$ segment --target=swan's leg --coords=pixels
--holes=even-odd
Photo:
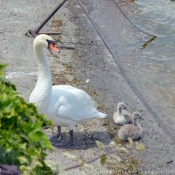
[[[59,125],[57,129],[57,134],[54,136],[50,137],[50,141],[56,141],[61,140],[62,136],[61,131],[61,127]]]
[[[73,142],[73,130],[71,130],[69,131],[70,137],[70,143],[72,146]]]
[[[70,137],[70,141],[58,140],[55,142],[51,142],[53,146],[60,148],[68,148],[73,145],[73,130],[71,130],[69,131]]]

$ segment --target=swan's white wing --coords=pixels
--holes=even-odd
[[[53,105],[56,110],[57,108],[57,116],[60,118],[65,118],[70,120],[79,121],[89,119],[95,117],[103,118],[102,113],[98,112],[95,108],[93,101],[91,99],[88,94],[81,90],[73,87],[71,86],[55,86],[52,90],[52,107]]]

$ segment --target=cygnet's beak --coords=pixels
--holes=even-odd
[[[144,120],[144,119],[141,115],[139,118],[140,120]]]
[[[60,53],[60,51],[55,45],[55,44],[51,42],[50,44],[49,42],[48,49],[51,53],[53,56],[55,52]]]

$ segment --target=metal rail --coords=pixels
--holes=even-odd
[[[36,31],[37,35],[42,28],[50,19],[58,10],[62,7],[67,0],[64,0],[59,4],[58,5],[48,16],[37,28],[36,30],[35,28],[35,33]],[[48,32],[47,34],[49,34]]]
[[[41,32],[39,33],[39,32],[44,26],[51,18],[64,4],[67,0],[63,0],[60,4],[58,4],[56,8],[51,12],[45,20],[43,20],[43,22],[34,30],[30,29],[25,35],[31,34],[29,35],[31,35],[35,38],[38,34],[42,34],[53,35],[59,35],[62,33],[54,32]],[[75,47],[67,46],[59,46],[59,48],[64,49],[75,49]]]
[[[43,27],[51,18],[64,4],[67,0],[63,0],[60,4],[58,4],[56,8],[51,12],[45,20],[43,20],[43,22],[34,30],[30,29],[25,35],[29,34],[28,33],[34,37],[35,38],[38,34],[42,34],[45,33],[43,34],[54,35],[60,35],[60,33],[54,32],[55,33],[43,32],[39,33],[39,32]]]
[[[124,68],[120,62],[117,57],[113,52],[112,49],[102,33],[99,28],[83,6],[83,5],[80,0],[77,0],[78,3],[87,17],[94,27],[104,43],[108,50],[112,56],[116,64],[117,65],[118,65],[120,69],[120,73],[121,75],[124,79],[128,85],[133,91],[141,101],[142,103],[150,114],[153,116],[158,123],[161,128],[162,128],[164,132],[170,139],[173,144],[175,144],[175,140],[173,135],[166,127],[156,113],[151,107],[146,100],[142,95],[140,92],[132,82],[129,77],[128,77]]]

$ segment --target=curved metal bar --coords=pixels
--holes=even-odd
[[[59,4],[58,5],[50,14],[39,26],[35,29],[35,33],[37,33],[38,35],[39,32],[43,27],[50,19],[62,6],[67,0],[64,0]]]

